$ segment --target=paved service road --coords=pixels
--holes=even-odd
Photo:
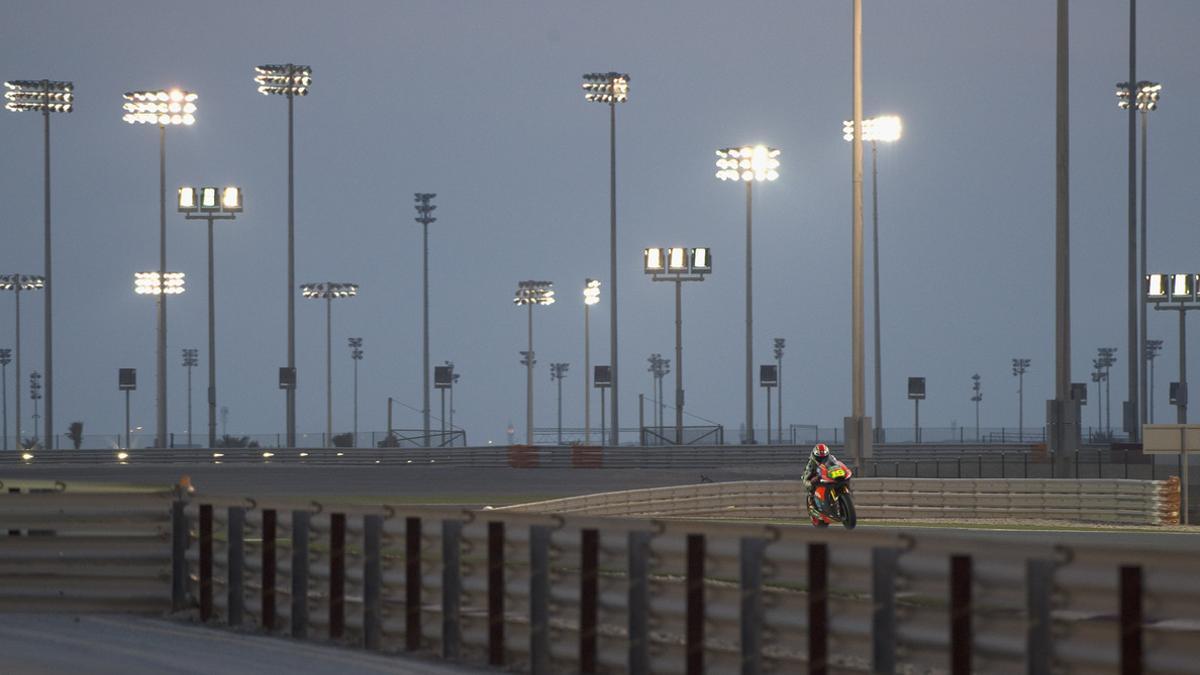
[[[386,673],[398,675],[455,675],[463,673],[487,673],[496,671],[410,657],[375,654],[356,650],[301,642],[285,638],[250,635],[151,618],[116,615],[92,615],[0,614],[0,672],[27,675],[88,673],[94,675],[125,675],[146,673],[254,675],[272,673],[291,675],[303,674]]]

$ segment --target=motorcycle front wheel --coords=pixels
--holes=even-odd
[[[846,491],[839,496],[838,502],[841,515],[840,519],[843,525],[847,529],[854,529],[856,526],[856,519],[857,519],[855,507],[850,492]]]

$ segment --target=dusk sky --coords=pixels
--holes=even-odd
[[[240,184],[246,212],[216,227],[218,386],[231,434],[275,434],[285,427],[276,369],[286,363],[286,101],[256,93],[253,66],[270,62],[312,65],[312,93],[296,101],[296,280],[361,283],[359,296],[334,302],[335,432],[352,427],[350,335],[365,339],[360,375],[360,431],[383,431],[387,396],[421,407],[421,226],[414,222],[413,192],[437,192],[430,235],[432,363],[453,360],[460,374],[455,419],[472,444],[503,441],[509,420],[523,437],[525,313],[511,304],[518,280],[554,281],[559,303],[534,310],[536,427],[554,426],[551,361],[572,364],[564,385],[564,424],[582,425],[584,278],[608,280],[608,111],[583,99],[581,74],[612,70],[631,74],[630,101],[617,109],[621,426],[637,425],[637,393],[651,394],[650,352],[673,358],[673,288],[642,275],[640,250],[651,245],[711,246],[715,270],[705,282],[683,287],[686,410],[736,433],[743,419],[744,199],[741,188],[715,179],[715,148],[761,142],[781,149],[781,179],[755,188],[755,363],[770,363],[773,337],[786,337],[784,423],[838,426],[850,410],[850,151],[840,127],[851,111],[850,2],[464,2],[76,2],[12,0],[0,11],[0,79],[66,79],[76,83],[76,112],[52,118],[55,315],[56,432],[81,419],[88,434],[117,434],[123,422],[117,368],[138,368],[133,424],[154,429],[154,302],[133,292],[133,273],[158,267],[158,130],[121,122],[122,92],[175,86],[198,93],[196,125],[167,129],[168,268],[187,273],[188,292],[169,302],[170,432],[186,432],[183,348],[200,348],[200,367],[194,373],[194,428],[205,429],[206,346],[205,227],[174,212],[176,186]],[[923,426],[974,425],[970,375],[983,376],[982,426],[1017,426],[1017,398],[1011,358],[1032,359],[1025,385],[1025,427],[1040,426],[1053,391],[1054,95],[1054,1],[866,0],[864,10],[864,113],[902,116],[904,138],[879,150],[885,424],[912,426],[905,378],[928,377]],[[1126,392],[1126,115],[1118,110],[1113,85],[1128,78],[1128,0],[1091,0],[1071,5],[1071,120],[1073,381],[1090,383],[1084,425],[1097,423],[1090,363],[1100,345],[1118,347],[1112,383],[1114,427]],[[1138,78],[1163,82],[1161,106],[1150,118],[1149,271],[1199,272],[1194,118],[1200,107],[1200,3],[1190,0],[1140,2]],[[0,125],[0,272],[42,274],[42,139],[39,115],[2,113]],[[324,430],[324,304],[297,298],[298,430]],[[1156,367],[1156,421],[1174,421],[1166,384],[1177,377],[1177,315],[1151,311],[1149,336],[1166,340]],[[23,415],[29,428],[28,373],[42,365],[42,299],[23,294]],[[609,298],[605,292],[591,314],[593,364],[607,362]],[[12,347],[13,298],[0,294],[0,346]],[[872,415],[869,275],[867,279],[867,412]],[[420,414],[398,406],[395,427],[420,428]],[[756,426],[765,425],[762,393],[756,386]]]

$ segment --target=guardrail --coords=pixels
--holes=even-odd
[[[1107,480],[1049,480],[1031,479],[957,480],[861,478],[854,481],[853,494],[859,517],[883,519],[947,519],[968,520],[994,518],[1040,519],[1079,522],[1160,525],[1178,525],[1180,513],[1180,485],[1177,478],[1161,481]],[[737,481],[630,490],[556,499],[520,505],[500,507],[497,511],[653,518],[756,518],[801,520],[807,518],[803,504],[805,492],[802,481],[780,480],[772,481]]]
[[[33,611],[159,613],[169,606],[172,589],[172,492],[168,490],[111,493],[89,492],[87,487],[69,489],[62,483],[0,481],[0,611],[15,612]]]
[[[195,610],[203,621],[376,650],[408,650],[535,673],[559,672],[695,673],[704,672],[871,672],[1194,673],[1196,640],[1200,638],[1200,585],[1193,583],[1194,548],[1172,545],[1149,551],[1143,543],[1065,544],[1014,534],[999,540],[956,533],[875,529],[847,532],[806,527],[423,508],[201,498],[163,503],[158,495],[153,528],[172,523],[168,532],[155,532],[147,607]],[[2,519],[57,513],[55,544],[73,526],[79,539],[115,531],[117,518],[93,516],[99,503],[141,517],[146,496],[120,495],[79,500],[68,493],[3,495]],[[21,585],[23,611],[60,607],[54,575],[24,576],[17,555],[30,537],[0,537],[0,586],[8,603]],[[134,555],[119,538],[104,545],[103,554],[116,561]],[[67,563],[95,559],[95,551],[62,547]],[[115,592],[91,596],[85,608],[119,602]],[[98,582],[73,563],[65,578]],[[171,579],[160,579],[163,561],[170,562]]]

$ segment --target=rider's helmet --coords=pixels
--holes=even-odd
[[[818,443],[812,447],[812,455],[815,459],[824,460],[829,454],[829,447],[823,443]]]

